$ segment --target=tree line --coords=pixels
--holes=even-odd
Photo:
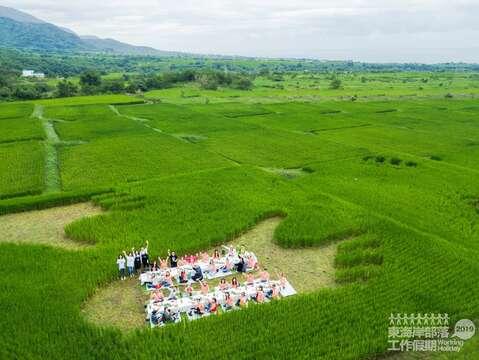
[[[100,72],[93,70],[87,70],[81,74],[78,81],[65,78],[57,82],[56,86],[49,85],[48,81],[37,79],[20,79],[17,73],[0,69],[0,100],[28,100],[57,97],[68,97],[80,95],[113,94],[127,93],[134,94],[156,89],[164,89],[183,83],[197,83],[200,88],[208,90],[216,90],[220,87],[226,87],[241,90],[252,90],[254,77],[252,75],[237,73],[228,73],[220,71],[208,70],[199,71],[197,70],[171,71],[155,74],[144,74],[132,75],[126,74],[114,79],[103,78]]]

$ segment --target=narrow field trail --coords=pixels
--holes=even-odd
[[[40,120],[41,123],[47,137],[44,142],[45,148],[45,193],[61,191],[61,183],[60,172],[58,164],[58,154],[56,146],[61,142],[58,135],[55,130],[52,122],[43,116],[44,108],[43,106],[36,104],[31,116]]]
[[[162,130],[154,127],[149,124],[150,120],[132,116],[123,114],[119,112],[119,110],[113,105],[109,105],[110,110],[115,114],[120,117],[121,117],[141,123],[144,126],[158,133],[164,133]]]
[[[64,206],[41,210],[17,213],[0,216],[0,242],[11,242],[19,244],[36,244],[49,245],[71,250],[86,249],[89,245],[73,241],[65,236],[64,227],[74,221],[85,217],[99,215],[104,212],[98,207],[94,206],[90,203],[82,203],[72,205]]]
[[[288,280],[299,293],[304,293],[327,287],[331,288],[336,287],[334,261],[337,251],[337,242],[323,246],[308,248],[288,249],[282,248],[273,241],[275,230],[284,218],[274,217],[260,222],[253,228],[227,244],[237,246],[244,245],[249,251],[253,251],[257,256],[261,266],[266,268],[273,279],[277,279],[279,272],[284,272]],[[98,326],[113,326],[125,331],[145,327],[145,320],[144,304],[148,299],[148,295],[140,286],[137,276],[123,281],[117,280],[105,287],[98,289],[96,293],[82,305],[82,314],[87,320]],[[210,281],[210,287],[215,286],[218,280]],[[240,276],[236,275],[241,283],[245,280]],[[230,281],[233,276],[228,276],[225,280]],[[212,253],[215,249],[209,249],[208,253]]]
[[[171,133],[167,133],[162,130],[152,126],[149,124],[150,120],[146,119],[123,114],[119,111],[117,107],[113,105],[109,105],[110,110],[118,116],[138,122],[155,132],[163,134],[174,138],[178,140],[189,144],[198,145],[194,143],[187,140],[180,136]],[[208,152],[222,157],[230,162],[235,165],[241,165],[241,162],[231,158],[221,153],[203,147],[204,150]]]

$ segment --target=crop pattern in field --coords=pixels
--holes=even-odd
[[[473,100],[430,99],[359,102],[288,102],[261,104],[236,102],[200,104],[184,102],[183,98],[174,103],[114,105],[89,98],[84,103],[44,104],[46,117],[52,120],[59,137],[59,165],[62,193],[0,200],[0,208],[6,211],[45,206],[90,198],[109,212],[73,222],[65,230],[72,239],[96,244],[85,251],[68,252],[48,246],[0,244],[5,260],[1,269],[7,276],[0,277],[0,303],[5,314],[0,319],[0,358],[63,358],[122,358],[136,354],[138,358],[188,358],[200,350],[205,358],[235,358],[316,359],[355,359],[373,357],[386,352],[389,313],[449,313],[452,322],[462,318],[479,319],[479,288],[474,284],[479,275],[479,181],[477,103]],[[291,249],[321,245],[337,241],[336,280],[342,286],[315,291],[278,302],[153,331],[138,330],[126,336],[114,328],[97,328],[83,319],[80,312],[83,301],[116,277],[114,259],[120,250],[150,242],[152,254],[164,256],[170,247],[182,255],[222,244],[270,216],[285,217],[274,233],[277,244]],[[1,166],[0,187],[2,195],[41,190],[41,172],[27,173],[31,160],[42,165],[42,146],[37,140],[0,145]],[[8,110],[22,119],[26,113],[13,108]]]

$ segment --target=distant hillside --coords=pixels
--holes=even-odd
[[[79,36],[82,40],[90,49],[102,52],[111,53],[123,54],[138,55],[150,55],[154,56],[165,55],[173,55],[179,53],[158,50],[150,47],[142,46],[136,46],[125,43],[112,39],[102,39],[98,37],[94,36]]]
[[[18,22],[31,23],[45,23],[45,22],[31,15],[21,11],[17,10],[16,9],[3,6],[0,6],[0,17],[7,18]]]
[[[87,50],[87,45],[76,35],[65,31],[51,24],[45,23],[41,23],[21,22],[13,20],[9,18],[0,17],[0,46],[25,50],[48,51],[76,51]]]
[[[158,50],[150,47],[140,46],[135,46],[112,39],[104,39],[94,36],[79,36],[72,30],[56,26],[52,24],[45,22],[30,15],[12,8],[0,6],[0,47],[11,48],[21,50],[29,50],[45,52],[95,52],[130,55],[159,56],[175,55],[179,53]]]

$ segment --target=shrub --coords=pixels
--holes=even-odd
[[[330,82],[329,87],[329,88],[335,90],[341,88],[342,83],[340,79],[336,78],[335,78]]]
[[[394,157],[390,159],[390,164],[395,166],[399,166],[401,164],[402,160],[398,158]]]
[[[253,83],[249,78],[242,76],[241,77],[235,78],[232,83],[231,87],[235,89],[242,90],[251,90],[253,86]]]
[[[307,167],[303,167],[302,170],[303,171],[307,173],[314,173],[314,169],[310,167],[306,166]]]

